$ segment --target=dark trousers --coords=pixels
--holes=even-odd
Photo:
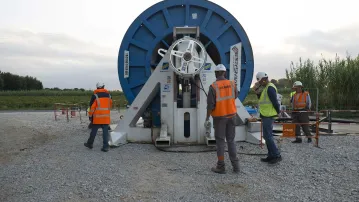
[[[238,161],[237,157],[237,153],[235,141],[235,126],[233,118],[221,118],[217,119],[214,119],[214,126],[216,143],[218,159],[222,159],[220,161],[224,158],[225,146],[225,140],[227,141],[227,145],[228,149],[229,157],[232,162],[234,162]]]
[[[300,124],[296,124],[296,127],[295,134],[298,139],[301,134],[300,129],[301,128],[302,128],[304,133],[307,137],[312,135],[311,134],[309,128],[309,116],[308,112],[292,112],[292,119],[293,119],[292,123],[302,123]],[[303,123],[305,124],[302,124]]]
[[[95,138],[97,134],[99,128],[102,128],[103,132],[103,148],[108,148],[109,146],[109,134],[108,129],[109,125],[105,124],[92,124],[92,126],[90,136],[87,142],[88,144],[93,145]]]
[[[270,117],[262,117],[262,121],[263,137],[265,141],[265,143],[267,147],[268,153],[268,157],[275,158],[280,156],[281,155],[275,143],[273,135],[273,127],[274,119]]]

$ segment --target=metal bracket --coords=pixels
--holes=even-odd
[[[200,36],[200,30],[199,26],[195,27],[174,27],[173,30],[173,35],[174,41],[177,40],[177,35],[180,34],[186,34],[186,35],[190,34],[194,34],[196,35],[196,39],[198,40]]]

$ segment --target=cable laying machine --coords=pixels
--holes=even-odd
[[[124,93],[130,105],[122,118],[110,135],[110,145],[115,146],[129,142],[142,142],[154,143],[158,147],[168,147],[172,145],[199,144],[215,145],[214,131],[213,127],[204,127],[207,110],[207,93],[210,85],[216,80],[214,71],[216,64],[224,64],[227,69],[227,79],[234,80],[239,91],[239,95],[236,101],[238,123],[236,127],[236,141],[246,141],[256,144],[260,144],[260,122],[246,122],[250,115],[242,104],[249,91],[253,76],[254,65],[252,48],[249,40],[244,30],[237,20],[227,11],[221,7],[207,0],[164,0],[147,9],[131,24],[124,37],[119,51],[118,62],[118,75]],[[140,125],[138,119],[142,119],[144,124]],[[211,117],[209,122],[213,123]]]

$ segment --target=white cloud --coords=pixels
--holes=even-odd
[[[35,76],[42,81],[45,87],[49,87],[72,88],[76,87],[81,88],[93,88],[98,79],[104,81],[109,89],[121,89],[117,77],[117,55],[111,52],[106,48],[92,43],[88,43],[65,35],[59,34],[37,33],[18,31],[0,30],[0,35],[3,36],[0,40],[0,70],[19,74]]]

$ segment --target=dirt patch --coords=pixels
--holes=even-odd
[[[33,127],[28,126],[18,121],[1,118],[0,121],[1,130],[0,131],[0,164],[4,164],[10,162],[15,156],[28,154],[32,149],[37,148],[45,144],[55,138],[55,136],[49,134],[45,131],[41,131]]]

